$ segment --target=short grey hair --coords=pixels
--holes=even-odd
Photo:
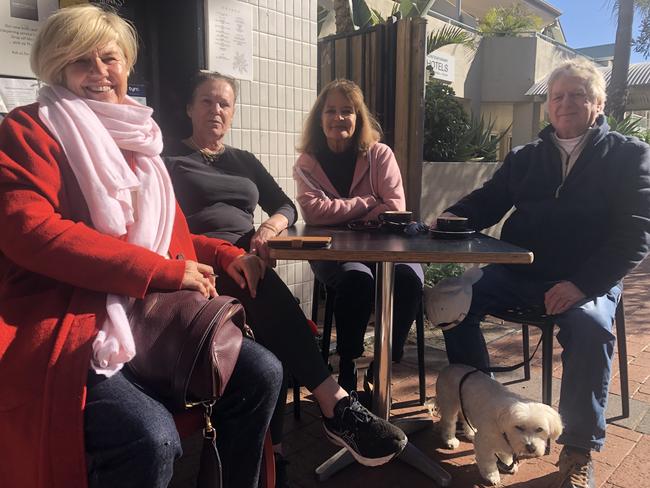
[[[554,83],[563,77],[577,77],[583,81],[587,94],[592,102],[605,104],[606,98],[606,81],[601,71],[591,62],[584,59],[576,58],[567,61],[555,68],[550,75],[547,82],[547,93],[549,97]]]

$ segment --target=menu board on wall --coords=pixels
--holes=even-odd
[[[0,2],[0,60],[0,75],[23,77],[33,77],[29,62],[31,47],[35,39],[36,33],[42,22],[58,8],[58,0],[8,0]]]
[[[216,71],[238,79],[253,80],[253,44],[252,40],[253,14],[253,9],[252,5],[235,0],[205,0],[206,46],[207,70]]]

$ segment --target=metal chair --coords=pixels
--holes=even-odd
[[[552,317],[538,311],[530,309],[511,309],[503,312],[489,314],[495,317],[508,322],[518,323],[522,325],[522,334],[524,363],[524,380],[530,380],[530,373],[529,326],[540,328],[542,335],[542,402],[548,405],[552,405],[552,384],[553,334],[555,323]],[[621,295],[615,314],[615,320],[621,388],[622,418],[629,418],[629,392],[625,322],[623,296]]]
[[[311,317],[313,322],[317,323],[318,319],[318,311],[321,292],[324,290],[326,298],[325,303],[325,311],[321,344],[321,351],[323,359],[329,368],[329,359],[334,309],[334,301],[336,294],[335,290],[323,284],[314,276]],[[419,391],[419,400],[421,405],[424,405],[426,398],[426,376],[424,358],[424,320],[423,305],[421,301],[416,317],[416,339],[418,363]],[[294,417],[300,419],[300,384],[293,378],[293,385]]]

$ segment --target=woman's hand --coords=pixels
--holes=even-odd
[[[185,263],[185,271],[181,285],[181,289],[188,289],[198,291],[205,297],[208,298],[217,296],[217,292],[215,286],[215,276],[213,268],[208,265],[196,262],[188,259]]]
[[[275,229],[270,226],[265,225],[261,225],[257,230],[251,239],[250,249],[250,253],[258,255],[265,263],[267,265],[273,267],[275,266],[275,260],[271,259],[269,255],[269,249],[267,243],[268,239],[275,237],[278,233]]]
[[[269,217],[266,221],[261,224],[251,239],[250,249],[250,253],[258,255],[268,266],[273,267],[275,266],[275,260],[271,259],[267,242],[271,238],[279,235],[282,231],[288,227],[289,223],[287,217],[280,213],[275,213]]]
[[[257,285],[260,280],[264,278],[266,269],[266,265],[262,259],[252,254],[243,254],[234,260],[228,267],[226,271],[231,278],[243,289],[248,287],[251,297],[255,298]]]

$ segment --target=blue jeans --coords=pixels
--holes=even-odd
[[[615,340],[612,329],[616,308],[622,290],[618,283],[604,295],[584,300],[565,312],[555,317],[556,324],[559,328],[557,339],[563,349],[561,357],[563,367],[559,409],[565,429],[558,442],[569,446],[599,451],[604,444],[606,427],[605,414]],[[502,265],[490,265],[483,268],[484,275],[473,287],[472,302],[467,317],[456,327],[444,332],[449,363],[463,363],[479,368],[489,368],[489,358],[484,338],[480,328],[480,322],[485,315],[514,307],[544,307],[544,294],[555,283],[533,280]]]
[[[139,488],[166,488],[172,477],[174,460],[181,456],[182,452],[179,436],[171,413],[160,403],[137,388],[126,373],[119,372],[109,378],[90,372],[84,418],[85,443],[88,466],[88,488],[104,487]],[[245,338],[233,373],[222,398],[216,404],[213,411],[213,424],[217,432],[217,445],[222,464],[223,483],[225,487],[257,488],[264,438],[276,401],[282,378],[281,364],[268,350]]]
[[[342,360],[349,361],[361,356],[364,351],[364,335],[372,309],[372,304],[375,291],[375,265],[356,262],[315,261],[309,263],[319,281],[336,290],[334,308],[337,336],[337,350]],[[422,289],[424,278],[421,264],[397,263],[394,272],[394,291],[392,357],[393,361],[400,361],[403,355],[404,345],[422,299]]]

